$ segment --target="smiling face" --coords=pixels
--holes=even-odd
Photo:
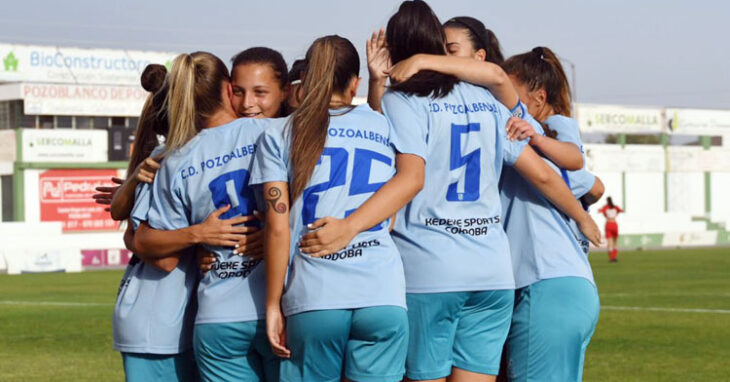
[[[281,88],[280,82],[271,66],[267,64],[259,63],[247,63],[234,67],[232,75],[232,93],[231,102],[234,109],[239,117],[248,118],[278,118],[282,103],[287,99],[287,94],[286,90]]]

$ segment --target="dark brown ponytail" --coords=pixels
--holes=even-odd
[[[571,92],[568,81],[559,59],[553,51],[545,47],[536,47],[529,52],[513,56],[506,60],[502,66],[505,71],[509,74],[517,77],[518,81],[526,85],[530,91],[535,91],[541,89],[545,90],[547,97],[547,102],[553,109],[555,113],[569,117],[571,116],[571,105],[572,99]]]
[[[157,135],[166,135],[168,130],[168,125],[167,116],[164,104],[167,93],[167,71],[165,66],[157,64],[151,64],[146,67],[141,76],[141,84],[144,89],[150,93],[146,100],[140,115],[137,127],[134,134],[135,139],[128,166],[127,174],[132,174],[138,165],[151,154],[153,150],[158,144]]]
[[[418,53],[438,55],[445,55],[445,35],[440,22],[429,6],[423,1],[403,1],[398,10],[388,21],[386,31],[386,40],[393,65]],[[447,96],[459,81],[456,77],[429,70],[424,70],[417,73],[406,81],[392,84],[391,89],[410,95],[414,94],[423,97],[431,96],[436,98]]]

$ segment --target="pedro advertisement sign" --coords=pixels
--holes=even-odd
[[[63,232],[117,230],[117,222],[111,219],[110,214],[104,210],[104,206],[95,203],[92,198],[96,187],[109,184],[110,177],[118,175],[116,170],[97,170],[93,169],[67,170],[54,169],[45,171],[40,174],[39,184],[40,200],[40,216],[42,222],[57,221],[62,222]]]

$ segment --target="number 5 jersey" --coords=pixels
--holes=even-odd
[[[230,209],[219,217],[225,219],[243,215],[252,215],[256,206],[256,198],[248,185],[250,169],[256,150],[256,140],[269,125],[276,124],[278,120],[238,119],[227,124],[203,130],[184,146],[168,155],[163,162],[154,182],[148,220],[151,227],[164,230],[180,229],[203,222],[216,209],[230,204]],[[211,270],[201,280],[197,291],[198,309],[195,324],[253,321],[264,317],[265,281],[265,271],[261,260],[255,260],[232,253],[233,248],[206,246],[218,259]]]
[[[527,142],[513,142],[507,139],[505,125],[512,114],[485,89],[465,83],[457,83],[449,94],[441,98],[409,96],[400,92],[387,91],[382,100],[383,111],[392,124],[391,142],[399,153],[418,155],[425,160],[425,181],[423,190],[396,215],[393,238],[403,258],[408,293],[426,293],[514,289],[514,283],[508,241],[502,226],[502,214],[498,184],[503,164],[514,165]]]

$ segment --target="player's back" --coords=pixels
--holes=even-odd
[[[388,231],[388,220],[356,236],[343,250],[316,259],[299,251],[297,243],[300,235],[307,233],[307,225],[323,217],[344,218],[354,211],[393,176],[395,154],[389,143],[389,126],[386,119],[365,104],[349,109],[331,110],[326,140],[320,157],[300,197],[291,206],[290,224],[292,232],[291,261],[285,294],[282,299],[283,312],[286,316],[310,310],[327,309],[347,309],[381,305],[405,306],[404,279],[401,259]],[[256,184],[277,181],[292,181],[294,175],[290,160],[291,136],[289,127],[268,130],[262,137],[261,150],[257,158],[253,177]]]
[[[230,205],[230,209],[219,217],[225,219],[240,216],[252,215],[256,207],[256,197],[248,184],[252,162],[256,149],[256,141],[265,128],[278,122],[276,120],[238,119],[225,125],[205,129],[184,146],[170,154],[164,161],[155,181],[150,219],[151,226],[161,225],[160,229],[178,229],[203,222],[216,209]],[[219,260],[202,280],[198,288],[198,312],[195,323],[249,321],[263,317],[264,271],[260,260],[251,260],[247,257],[234,254],[231,248],[206,246]],[[230,305],[228,301],[238,301]]]
[[[516,287],[521,288],[543,279],[571,276],[582,277],[593,283],[593,275],[587,255],[588,242],[575,224],[543,196],[541,192],[533,186],[513,168],[508,168],[503,172],[500,182],[502,204],[505,210],[504,225],[510,244]],[[561,175],[575,197],[580,198],[592,187],[596,177],[584,170],[567,172],[561,169],[548,159],[542,158],[552,170]],[[551,126],[558,134],[556,139],[581,146],[579,139],[577,126],[572,119],[560,116],[547,119]],[[544,134],[543,129],[536,125],[536,134]]]
[[[397,92],[387,92],[383,99],[383,110],[393,125],[396,148],[399,152],[421,156],[426,161],[424,189],[397,215],[393,237],[404,259],[408,292],[419,293],[513,288],[508,244],[501,225],[501,209],[497,184],[504,162],[511,164],[515,162],[525,144],[506,140],[505,125],[511,113],[485,89],[459,82],[447,96],[440,98],[410,96]]]

